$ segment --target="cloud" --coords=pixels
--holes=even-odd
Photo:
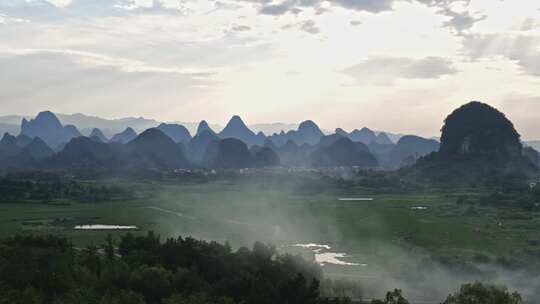
[[[236,0],[238,1],[255,3],[261,5],[259,11],[260,14],[279,16],[289,13],[297,13],[301,12],[303,8],[314,8],[317,15],[327,12],[329,9],[321,5],[330,3],[331,5],[357,11],[362,11],[376,14],[379,13],[392,10],[395,3],[400,2],[416,2],[431,7],[436,8],[438,14],[448,17],[448,20],[443,23],[443,26],[451,28],[460,36],[466,31],[470,30],[476,23],[486,19],[488,15],[482,15],[478,13],[472,13],[465,9],[470,5],[470,0],[335,0],[331,1],[319,0],[286,0],[278,3],[268,0]],[[460,6],[466,8],[458,11],[453,7]]]
[[[474,24],[487,18],[487,15],[483,15],[476,17],[472,15],[467,11],[459,13],[447,8],[442,10],[442,14],[451,18],[443,24],[446,26],[455,29],[458,34],[462,34],[463,32],[471,29],[474,25]]]
[[[540,22],[532,18],[528,18],[524,20],[520,29],[522,31],[528,31],[533,30],[537,28],[540,28]]]
[[[150,5],[140,5],[140,3],[134,0],[72,0],[64,5],[56,5],[50,1],[40,0],[27,1],[25,0],[13,0],[9,1],[0,1],[0,12],[14,18],[19,18],[37,21],[56,21],[64,19],[89,18],[97,18],[113,16],[123,16],[141,14],[172,14],[176,15],[185,13],[185,8],[180,0],[179,4],[173,7],[166,6],[161,0],[152,0]]]
[[[260,6],[259,13],[262,14],[279,16],[289,13],[297,13],[301,12],[303,8],[314,8],[317,14],[321,14],[328,11],[328,8],[322,7],[322,4],[329,3],[332,5],[349,9],[374,13],[379,13],[385,11],[391,10],[393,3],[397,0],[335,0],[331,1],[319,0],[286,0],[278,3],[268,0],[238,0],[236,1],[252,3]]]
[[[260,14],[271,15],[282,15],[287,13],[296,7],[294,6],[295,2],[293,1],[288,1],[283,3],[275,4],[267,4],[263,5],[259,11]]]
[[[25,23],[29,22],[29,20],[18,18],[13,18],[1,13],[0,14],[0,25],[3,25],[17,23]]]
[[[373,13],[377,13],[390,10],[392,9],[392,6],[395,0],[334,0],[334,3],[342,7],[361,11],[365,11]]]
[[[320,29],[318,28],[313,20],[308,20],[301,23],[300,28],[301,30],[310,34],[316,34],[320,33]]]
[[[240,32],[249,31],[251,30],[251,27],[244,25],[233,25],[231,28],[232,31]]]
[[[9,112],[18,112],[22,110],[33,112],[45,108],[55,107],[67,111],[89,111],[93,112],[106,110],[118,113],[126,113],[132,111],[157,113],[159,109],[177,107],[177,100],[184,100],[183,104],[194,102],[206,93],[212,90],[218,83],[212,78],[211,74],[197,71],[184,71],[180,69],[156,67],[130,61],[88,53],[65,50],[26,50],[22,51],[0,51],[0,82],[5,84],[0,91],[0,100],[2,100],[3,110]]]
[[[320,33],[320,29],[316,24],[314,20],[304,20],[306,21],[302,21],[295,23],[289,23],[282,26],[281,27],[282,30],[289,30],[295,28],[297,28],[309,34],[313,34],[314,35]]]
[[[463,42],[463,51],[471,60],[487,59],[498,56],[501,56],[509,59],[515,61],[524,73],[535,76],[540,76],[540,37],[536,36],[524,35],[500,34],[477,34],[466,36]]]
[[[439,9],[439,13],[453,18],[448,23],[449,26],[467,27],[469,23],[479,21],[477,17],[473,17],[467,12],[458,13],[450,9],[456,4],[464,6],[468,6],[471,0],[330,0],[285,0],[277,3],[271,0],[236,0],[237,2],[250,3],[260,6],[259,14],[275,15],[277,16],[289,13],[298,13],[303,8],[314,8],[317,15],[329,11],[328,7],[324,7],[326,4],[352,10],[373,13],[375,14],[392,10],[395,3],[400,2],[415,2],[423,4],[430,7],[434,7]]]
[[[380,56],[378,57],[371,57],[358,64],[342,70],[342,72],[352,77],[359,83],[369,83],[381,85],[390,85],[399,79],[435,79],[445,75],[451,75],[458,72],[452,65],[450,61],[444,58],[438,57],[426,57],[421,59],[417,59],[398,57],[386,57]]]
[[[175,67],[164,67],[149,65],[143,62],[135,60],[121,58],[117,58],[89,52],[66,49],[0,49],[0,54],[11,56],[20,56],[25,57],[53,55],[63,56],[71,62],[78,64],[81,68],[92,69],[106,68],[109,69],[115,69],[121,72],[130,73],[165,73],[182,75],[194,77],[210,77],[214,75],[216,71],[204,70],[188,70]]]
[[[450,19],[442,25],[454,29],[458,35],[462,35],[464,31],[470,30],[474,25],[476,23],[484,20],[489,16],[469,12],[467,8],[469,7],[471,0],[414,0],[416,1],[430,7],[436,8],[438,14],[445,16]],[[458,11],[455,7],[462,7],[462,9]]]

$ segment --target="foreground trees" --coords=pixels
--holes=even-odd
[[[492,285],[486,285],[479,283],[472,284],[467,284],[462,286],[458,292],[453,295],[450,295],[443,304],[522,304],[523,301],[520,295],[516,292],[511,293],[504,287]]]
[[[476,283],[462,285],[459,291],[454,294],[448,296],[446,300],[441,304],[522,304],[524,303],[520,295],[516,292],[510,293],[504,286],[486,285],[478,282]],[[388,292],[384,300],[373,300],[370,304],[407,304],[411,303],[402,295],[402,290],[396,290]]]
[[[119,241],[117,251],[113,239],[109,237],[102,247],[91,246],[84,249],[75,248],[64,238],[52,236],[18,236],[0,240],[0,304],[167,304],[277,304],[323,304],[354,303],[345,298],[324,298],[320,296],[321,269],[315,264],[296,256],[278,254],[274,247],[256,243],[252,249],[242,248],[234,251],[227,245],[186,238],[168,239],[164,242],[150,232],[147,236],[126,235]],[[476,283],[463,286],[459,292],[449,296],[443,304],[523,304],[520,296],[503,288]],[[409,304],[399,289],[386,294],[385,300],[374,300],[371,304]]]
[[[282,303],[313,304],[319,302],[319,281],[322,272],[317,265],[294,256],[277,254],[275,248],[257,242],[252,249],[241,248],[234,253],[229,246],[187,238],[169,239],[162,243],[157,236],[150,233],[146,236],[126,235],[119,243],[119,254],[111,254],[111,239],[103,248],[91,247],[76,250],[66,239],[52,236],[21,236],[0,240],[0,303],[66,303],[127,304],[152,303],[176,304],[191,303],[195,304],[214,303],[218,304],[241,303]]]

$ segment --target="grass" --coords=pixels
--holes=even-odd
[[[138,190],[147,194],[131,201],[90,204],[67,202],[60,204],[0,204],[0,236],[6,236],[18,233],[52,233],[65,235],[79,246],[102,243],[108,231],[84,231],[72,229],[76,224],[98,224],[135,225],[141,229],[134,233],[144,233],[151,230],[165,237],[186,236],[230,242],[234,246],[249,245],[258,240],[281,245],[316,242],[331,245],[338,251],[354,255],[352,261],[363,262],[392,254],[388,248],[398,248],[402,252],[418,251],[471,258],[480,253],[492,257],[510,254],[518,250],[529,250],[538,251],[536,232],[540,226],[540,215],[512,209],[497,209],[485,207],[456,206],[454,196],[442,191],[414,194],[371,195],[366,189],[351,189],[343,190],[332,188],[298,191],[291,187],[276,187],[254,182],[215,181],[210,183],[190,184],[159,183],[135,185]],[[338,197],[373,197],[374,201],[338,201]],[[428,210],[412,210],[411,206],[427,206]],[[126,232],[111,232],[115,235]]]

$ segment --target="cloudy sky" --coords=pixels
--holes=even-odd
[[[540,139],[540,1],[534,0],[240,0],[0,0],[0,114],[32,114],[45,109],[66,113],[80,112],[107,117],[140,116],[171,121],[196,121],[203,119],[222,124],[233,114],[240,114],[247,123],[274,122],[296,122],[311,118],[328,130],[338,126],[348,129],[368,126],[374,129],[431,136],[438,135],[443,119],[453,108],[470,100],[479,100],[490,103],[505,112],[525,139]]]

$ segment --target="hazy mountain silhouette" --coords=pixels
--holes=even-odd
[[[306,120],[300,124],[297,130],[293,130],[286,132],[288,133],[283,132],[273,135],[269,137],[276,146],[282,146],[290,140],[294,141],[298,145],[300,146],[304,144],[314,145],[317,144],[324,135],[324,134],[320,129],[314,122],[310,120]]]
[[[293,132],[292,138],[298,145],[307,144],[313,145],[319,142],[321,137],[325,135],[316,124],[312,120],[308,120],[303,122],[299,125],[298,129],[294,134]]]
[[[129,155],[129,161],[130,165],[146,168],[173,169],[180,168],[186,168],[190,166],[182,148],[160,130],[156,128],[151,128],[142,133],[126,145]]]
[[[93,137],[98,138],[101,142],[105,143],[109,141],[107,138],[99,128],[94,128],[88,137],[93,138]]]
[[[111,143],[118,143],[125,144],[133,140],[137,137],[137,133],[130,127],[128,127],[122,132],[114,135],[110,140]]]
[[[257,135],[252,131],[248,128],[239,116],[233,116],[224,129],[219,133],[219,137],[224,139],[229,138],[235,138],[240,140],[249,145],[254,145],[258,144],[262,145],[265,139]]]
[[[280,165],[280,159],[277,153],[272,149],[268,147],[262,147],[259,149],[256,150],[258,151],[253,151],[253,166],[258,167],[271,167]]]
[[[371,142],[368,146],[370,151],[380,160],[385,157],[395,148],[396,144],[380,144],[376,142]]]
[[[310,158],[310,162],[312,166],[317,167],[351,166],[357,166],[367,168],[373,168],[378,166],[378,163],[374,155],[370,153],[368,148],[365,144],[358,142],[356,143],[349,139],[349,138],[342,137],[327,146],[321,146],[311,153]]]
[[[529,141],[525,142],[525,145],[529,146],[533,148],[537,151],[540,151],[540,140],[536,140],[538,141]]]
[[[16,122],[17,123],[4,123],[0,122],[0,134],[4,134],[7,133],[15,135],[20,133],[20,121],[23,119],[21,119]]]
[[[292,140],[288,140],[285,144],[276,148],[275,151],[278,153],[281,163],[288,166],[302,166],[306,164],[306,160],[307,156],[304,149],[303,149]]]
[[[29,137],[25,135],[21,134],[16,137],[16,139],[17,145],[22,148],[23,148],[32,142],[32,138]]]
[[[288,134],[284,132],[285,131],[282,131],[278,133],[275,133],[267,138],[267,139],[271,141],[274,146],[279,147],[280,147],[286,144],[288,142],[286,141],[293,140],[287,135],[292,133],[295,131],[289,131]]]
[[[158,129],[162,131],[165,135],[169,136],[174,142],[179,143],[188,143],[192,138],[192,137],[187,128],[179,124],[165,124],[163,123],[158,126]]]
[[[523,155],[532,163],[536,166],[540,168],[540,152],[539,152],[535,149],[531,147],[524,147],[523,150]]]
[[[247,146],[245,143],[238,139],[229,137],[217,142],[210,144],[206,152],[204,159],[205,164],[209,167],[216,168],[234,169],[251,167],[252,165],[251,156]]]
[[[214,133],[210,130],[203,130],[192,139],[187,146],[188,154],[190,159],[196,162],[200,162],[203,158],[208,148],[211,143],[216,143],[220,141],[220,138]]]
[[[320,139],[317,145],[319,147],[329,146],[330,145],[343,138],[347,138],[347,137],[337,133],[335,133],[335,134],[323,136]]]
[[[338,128],[335,131],[335,133],[341,135],[350,139],[355,142],[361,142],[367,145],[374,143],[381,145],[391,145],[396,143],[402,136],[401,134],[396,134],[385,132],[376,132],[366,127],[359,130],[357,128],[350,133],[347,133],[344,129]]]
[[[379,145],[379,150],[375,153],[379,159],[382,166],[393,169],[414,164],[419,158],[439,150],[440,145],[438,141],[431,139],[426,139],[418,136],[410,135],[402,136],[396,145]],[[380,151],[381,147],[390,147],[389,149]],[[372,151],[375,150],[373,144],[369,146]]]
[[[270,138],[266,138],[263,144],[263,147],[267,147],[275,151],[278,149],[278,148]]]
[[[252,130],[257,133],[259,132],[263,132],[265,134],[272,134],[279,133],[282,131],[287,132],[291,130],[295,130],[298,128],[299,124],[295,123],[286,123],[277,122],[273,123],[261,123],[251,124],[247,126]]]
[[[105,119],[100,117],[82,114],[83,113],[78,113],[74,114],[57,114],[57,116],[63,124],[69,124],[77,126],[80,130],[98,128],[103,132],[107,131],[106,134],[111,135],[120,132],[128,127],[130,127],[136,130],[143,130],[157,126],[161,123],[153,119],[148,119],[141,117],[130,117],[115,119]]]
[[[204,132],[205,131],[207,131],[213,134],[216,134],[210,127],[206,121],[204,120],[202,120],[199,124],[197,128],[196,135],[198,135]]]
[[[99,170],[109,170],[118,168],[123,164],[122,157],[107,144],[96,141],[89,138],[81,136],[73,139],[65,145],[64,149],[52,157],[52,159],[44,163],[45,167],[76,169]]]
[[[40,138],[39,137],[35,137],[31,142],[22,149],[22,153],[26,153],[34,159],[37,160],[45,159],[53,156],[55,152]]]
[[[77,128],[72,125],[63,126],[55,115],[49,111],[39,112],[36,118],[29,121],[24,118],[21,125],[21,134],[25,135],[31,138],[39,137],[47,143],[51,147],[55,149],[66,143],[75,137],[81,136],[81,135]]]
[[[361,142],[367,145],[373,142],[376,142],[377,138],[376,133],[371,130],[365,127],[360,130],[356,129],[352,131],[349,135],[349,138],[353,141],[357,142]]]
[[[341,128],[336,128],[334,132],[336,134],[340,135],[344,137],[349,137],[349,135],[346,131]]]
[[[17,155],[21,152],[22,148],[21,147],[17,145],[17,139],[13,136],[8,133],[5,133],[0,141],[0,159],[4,159],[16,156]]]
[[[377,136],[375,140],[375,142],[379,144],[385,145],[394,144],[385,132],[380,132]]]
[[[168,122],[163,122],[142,117],[130,117],[115,119],[107,119],[95,116],[80,113],[72,114],[67,114],[55,113],[55,115],[64,126],[73,125],[84,135],[89,137],[94,128],[99,128],[106,137],[109,138],[129,127],[133,128],[137,132],[156,127],[161,123],[172,124],[179,124],[187,128],[191,134],[197,134],[197,130],[199,123],[180,121]],[[265,134],[280,134],[283,130],[283,133],[298,129],[299,124],[293,123],[287,123],[276,122],[272,123],[259,123],[248,125],[248,128],[255,133],[263,132]],[[21,129],[20,122],[24,119],[29,120],[33,117],[28,116],[14,115],[0,116],[0,134],[7,132],[14,135],[19,134]],[[385,132],[392,141],[396,143],[401,135]],[[217,125],[211,125],[212,130],[220,130],[224,127]],[[289,138],[284,138],[280,143],[274,142],[280,146],[286,143]],[[326,135],[329,132],[322,130]]]

